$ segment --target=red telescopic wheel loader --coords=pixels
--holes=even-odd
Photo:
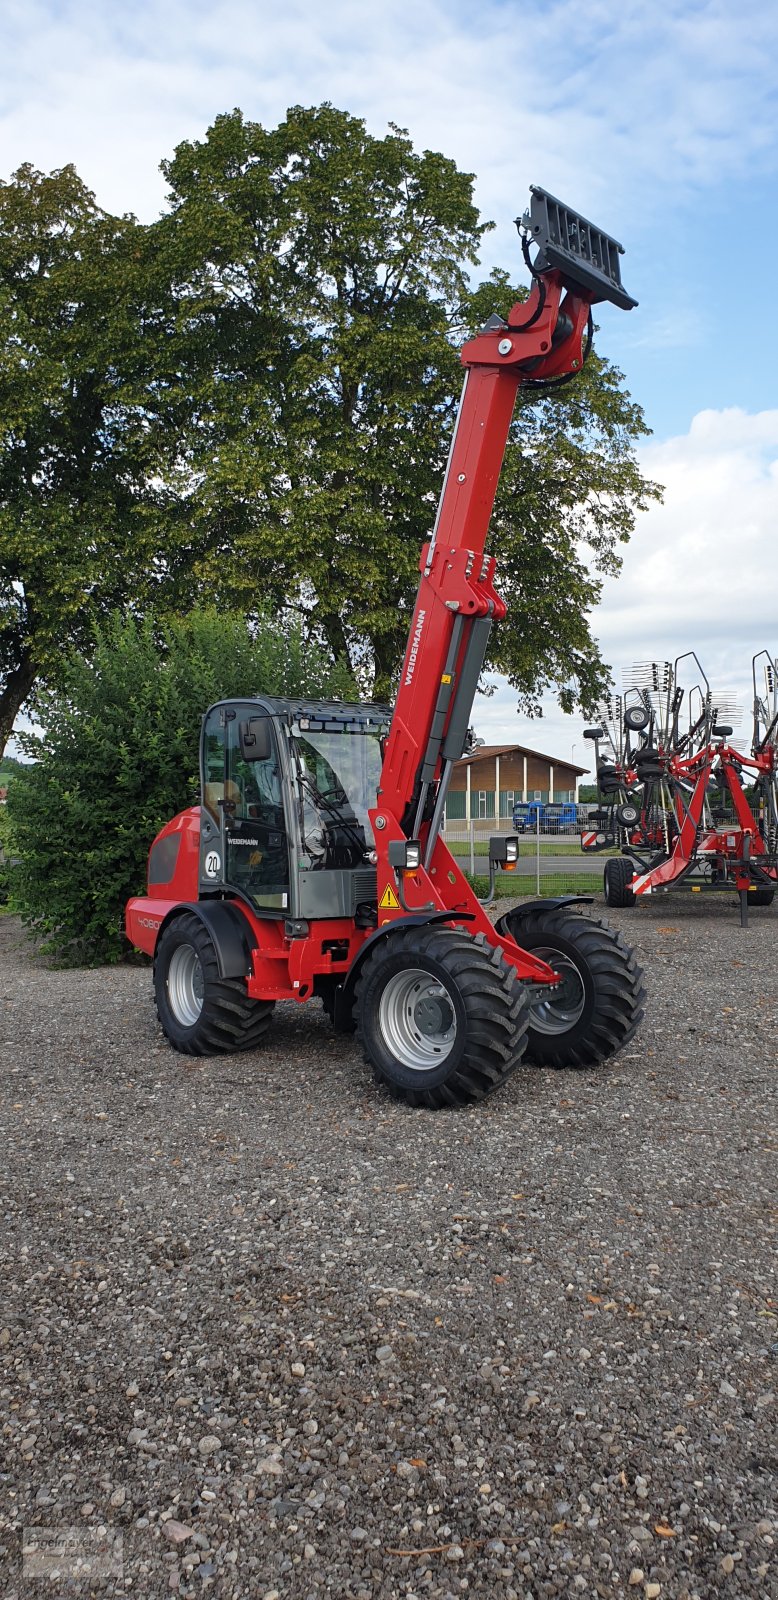
[[[467,747],[470,717],[491,627],[507,610],[494,585],[495,559],[483,551],[519,385],[545,388],[579,373],[591,343],[591,304],[607,300],[626,310],[635,305],[621,284],[618,243],[539,188],[532,188],[531,209],[518,223],[533,288],[504,321],[496,316],[463,349],[464,385],[434,529],[420,559],[421,578],[394,707],[261,698],[220,702],[206,711],[201,734],[201,802],[167,823],[150,848],[147,895],[128,902],[125,925],[131,943],[153,956],[156,1003],[162,1028],[174,1048],[196,1056],[254,1048],[266,1035],[275,1001],[320,999],[337,1029],[358,1032],[367,1061],[391,1092],[412,1104],[439,1107],[477,1100],[504,1083],[523,1057],[548,1066],[588,1067],[606,1060],[631,1038],[643,1014],[642,974],[629,948],[609,926],[580,912],[581,896],[519,905],[493,925],[440,835],[453,765]],[[490,874],[512,867],[518,847],[515,837],[490,839]]]

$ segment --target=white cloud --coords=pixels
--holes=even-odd
[[[697,413],[687,434],[646,447],[640,454],[645,471],[665,485],[665,503],[646,512],[628,549],[620,580],[607,582],[602,601],[603,642],[607,650],[643,649],[652,638],[667,651],[672,645],[684,649],[697,638],[717,649],[723,659],[736,659],[749,640],[756,639],[753,649],[770,642],[776,627],[775,600],[778,577],[778,409],[752,415],[734,408]]]
[[[468,7],[436,0],[397,0],[365,6],[362,0],[291,0],[280,8],[258,0],[143,0],[130,7],[109,0],[6,0],[0,25],[4,70],[0,111],[0,175],[28,160],[46,170],[73,161],[105,207],[153,218],[165,203],[159,163],[183,138],[201,138],[215,115],[239,104],[247,115],[272,126],[290,104],[329,101],[366,118],[371,131],[381,134],[390,119],[408,127],[417,146],[440,149],[477,174],[477,202],[499,225],[486,242],[486,262],[519,263],[511,216],[524,205],[529,181],[539,181],[631,241],[627,284],[638,296],[660,272],[661,253],[651,232],[664,212],[678,215],[697,190],[716,194],[752,173],[775,172],[778,125],[773,69],[778,51],[778,11],[760,1],[672,0],[653,8],[639,0],[505,0]],[[666,504],[642,517],[618,585],[608,584],[595,626],[614,666],[644,655],[671,655],[697,642],[713,676],[744,682],[751,651],[771,639],[776,570],[773,544],[778,508],[778,413],[701,412],[687,434],[643,451],[645,469],[668,485]],[[504,690],[477,710],[478,731],[485,737],[517,737],[564,756],[580,738],[580,722],[552,712],[541,724],[516,723],[510,691]],[[679,301],[630,323],[626,342],[671,348],[700,339],[707,320]],[[691,275],[697,283],[707,264],[696,263]]]
[[[773,90],[778,14],[750,0],[733,9],[712,0],[690,7],[675,0],[651,9],[638,0],[483,5],[474,9],[445,6],[441,0],[403,0],[366,7],[358,0],[332,0],[326,10],[309,0],[274,7],[256,0],[143,0],[132,8],[83,0],[60,4],[13,1],[4,8],[6,78],[0,122],[0,167],[7,172],[25,159],[47,169],[73,160],[105,206],[153,217],[165,199],[157,164],[183,138],[201,136],[214,115],[239,103],[248,115],[273,124],[290,104],[331,101],[365,117],[377,133],[392,119],[408,126],[417,144],[444,150],[478,175],[479,202],[501,225],[488,252],[495,259],[516,259],[509,221],[531,181],[540,181],[618,231],[684,196],[690,186],[710,187],[758,165],[775,164],[777,110]]]
[[[592,768],[591,747],[583,738],[584,721],[580,715],[565,716],[550,697],[544,704],[542,718],[531,719],[517,714],[515,693],[502,678],[493,697],[477,696],[472,719],[477,735],[489,744],[521,744],[563,761],[572,761],[577,765],[588,770]],[[593,781],[585,778],[582,782]]]
[[[752,694],[751,657],[762,648],[778,651],[778,409],[752,414],[735,408],[696,414],[687,434],[645,447],[640,456],[645,472],[665,485],[665,501],[642,514],[626,552],[621,577],[607,580],[592,626],[613,669],[615,688],[622,689],[622,673],[640,660],[672,660],[691,648],[696,650],[715,692],[736,692],[743,710],[742,731],[749,731]],[[572,741],[582,739],[583,719],[563,717],[551,701],[546,704],[542,721],[517,720],[513,693],[505,683],[491,700],[478,699],[474,715],[478,733],[489,740],[514,739],[568,757]],[[578,763],[585,764],[578,743]]]

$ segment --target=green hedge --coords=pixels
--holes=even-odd
[[[43,948],[63,966],[117,961],[129,950],[122,932],[126,898],[144,892],[148,848],[161,826],[173,815],[199,799],[198,754],[200,719],[210,703],[222,697],[276,694],[353,697],[355,689],[346,669],[336,666],[293,625],[267,618],[251,631],[243,618],[202,610],[163,626],[114,614],[97,630],[90,660],[74,655],[66,662],[59,690],[42,694],[35,704],[40,736],[21,735],[22,748],[35,763],[14,775],[6,807],[7,850],[20,861],[10,869],[11,906],[44,942]]]

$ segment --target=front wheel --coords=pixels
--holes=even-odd
[[[748,894],[748,902],[749,906],[765,907],[772,905],[776,890],[768,888],[758,888],[755,890],[750,890]]]
[[[539,957],[558,972],[562,981],[556,989],[534,988],[530,1006],[527,1058],[535,1063],[558,1068],[583,1068],[596,1066],[613,1055],[632,1038],[643,1016],[645,996],[642,971],[624,940],[606,922],[562,908],[522,912],[520,907],[499,920],[496,930],[508,934],[520,947]]]
[[[357,1026],[364,1053],[378,1080],[398,1099],[433,1108],[458,1105],[481,1099],[504,1083],[521,1061],[526,1044],[528,1011],[525,994],[514,970],[482,934],[472,935],[460,929],[432,925],[387,934],[366,958],[357,986]]]
[[[247,994],[245,980],[220,978],[217,955],[211,936],[199,918],[191,913],[183,913],[166,926],[158,941],[154,962],[154,989],[159,1020],[166,1036],[175,1049],[187,1054],[204,1056],[248,1050],[260,1044],[270,1025],[274,1002],[251,1000]]]

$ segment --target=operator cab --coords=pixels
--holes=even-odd
[[[267,699],[222,701],[211,707],[203,720],[201,743],[201,789],[200,896],[236,894],[265,914],[302,919],[370,915],[377,899],[373,835],[367,811],[375,806],[382,762],[382,740],[389,727],[391,709],[383,705],[355,706],[337,702]]]

